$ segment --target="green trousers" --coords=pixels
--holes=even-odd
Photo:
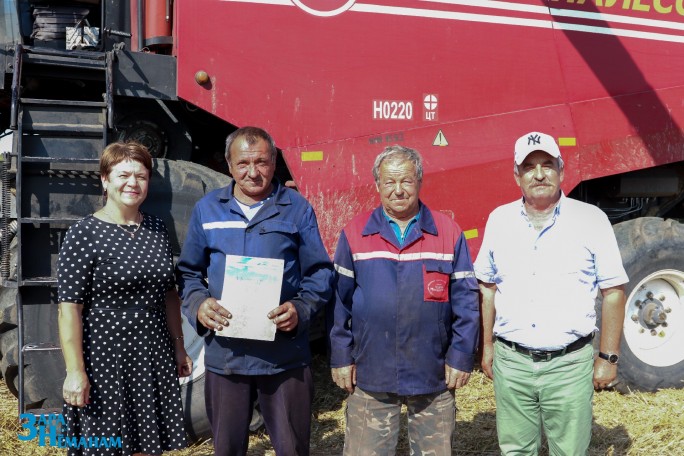
[[[592,420],[593,377],[593,348],[591,343],[577,351],[546,361],[535,361],[529,356],[519,353],[502,343],[496,342],[493,366],[497,429],[499,444],[502,454],[508,456],[537,455],[542,442],[542,428],[547,438],[550,456],[582,456],[587,454],[591,436]]]

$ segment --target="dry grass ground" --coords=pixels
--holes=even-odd
[[[612,456],[625,455],[671,456],[684,455],[684,390],[665,390],[655,393],[635,393],[624,395],[611,391],[595,394],[594,409],[595,418],[590,452],[591,456],[606,455]],[[453,455],[496,455],[495,406],[492,384],[479,372],[475,371],[468,386],[457,393],[457,436]],[[314,408],[315,417],[312,432],[312,456],[333,456],[341,454],[344,431],[344,419],[343,414],[345,394],[331,382],[328,371],[322,359],[317,357],[314,368],[317,392]],[[20,428],[17,422],[17,401],[2,384],[0,388],[0,455],[27,456],[40,455],[64,455],[65,451],[39,446],[34,442],[21,442],[16,438]],[[250,456],[273,455],[267,436],[254,434],[250,441]],[[210,443],[205,442],[183,451],[166,453],[173,456],[212,456],[213,452]],[[409,455],[406,439],[401,439],[398,455]]]

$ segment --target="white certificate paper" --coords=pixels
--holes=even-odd
[[[267,316],[269,311],[280,305],[280,296],[284,265],[284,260],[278,259],[226,255],[225,273],[221,298],[218,303],[232,313],[232,317],[228,326],[221,331],[217,331],[215,335],[239,338],[270,341],[275,340],[276,326]]]

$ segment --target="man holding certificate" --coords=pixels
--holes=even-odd
[[[332,297],[333,270],[320,236],[315,214],[309,203],[296,191],[286,188],[274,178],[277,151],[273,140],[266,131],[253,127],[244,127],[232,133],[226,140],[226,160],[234,181],[229,186],[209,193],[196,204],[190,220],[188,232],[177,267],[178,284],[183,298],[183,312],[199,334],[206,337],[205,363],[206,367],[205,392],[207,411],[212,430],[216,455],[246,455],[253,400],[258,399],[268,433],[277,455],[308,455],[313,384],[309,367],[310,357],[308,334],[309,322]]]

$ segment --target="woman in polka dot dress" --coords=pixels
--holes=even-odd
[[[109,144],[100,158],[100,173],[106,202],[103,208],[72,226],[67,233],[60,251],[58,268],[59,290],[59,331],[67,372],[63,388],[66,445],[69,455],[94,454],[132,455],[136,454],[159,455],[162,451],[184,448],[186,444],[178,377],[191,374],[192,363],[183,346],[179,299],[174,286],[172,256],[167,230],[159,218],[139,212],[139,206],[146,198],[152,163],[151,156],[142,145],[130,142]]]

